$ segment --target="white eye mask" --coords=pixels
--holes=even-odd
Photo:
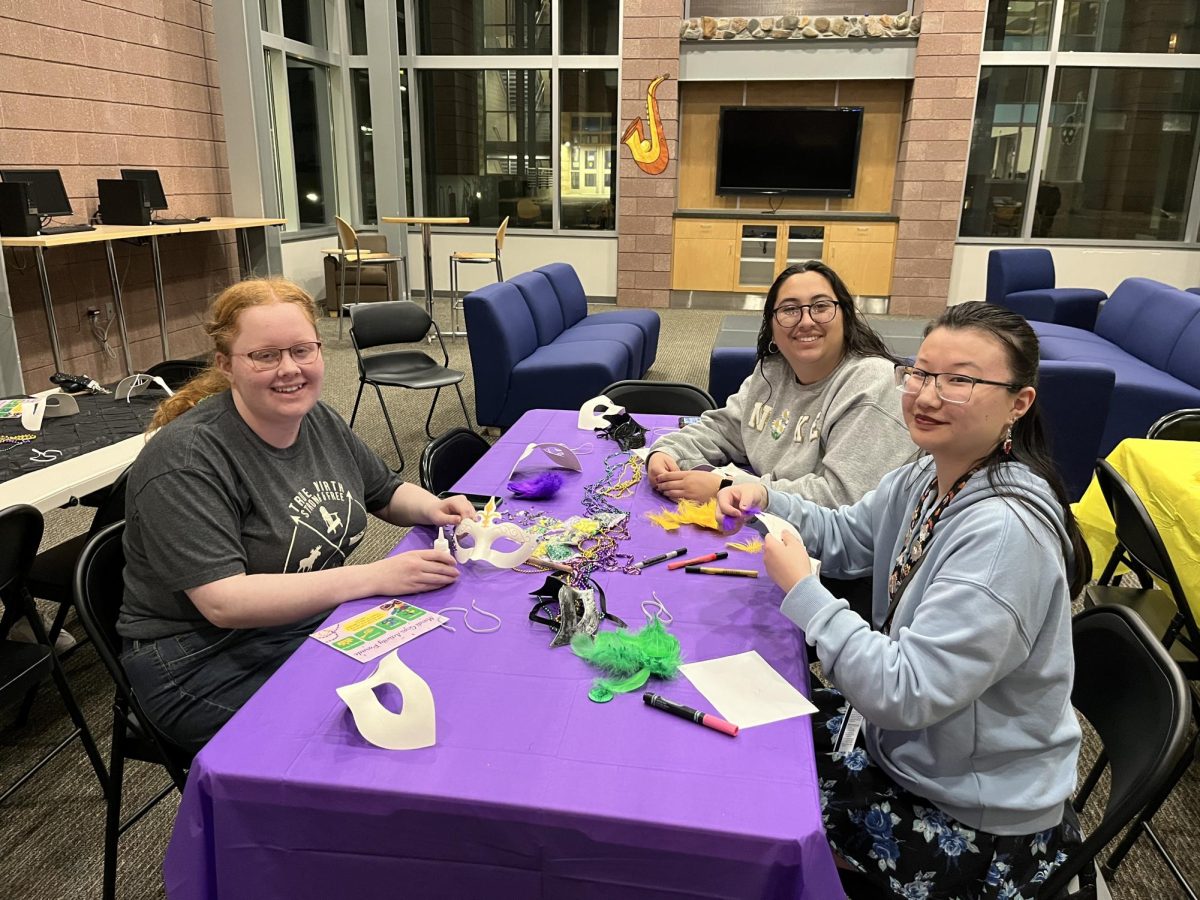
[[[614,405],[607,396],[601,395],[585,402],[580,408],[577,426],[581,429],[592,430],[609,428],[612,423],[603,417],[626,412],[625,407]]]
[[[547,442],[545,443],[531,443],[527,445],[512,467],[508,477],[511,478],[521,467],[522,463],[526,460],[537,450],[548,460],[553,467],[563,468],[580,473],[582,467],[574,451],[564,444],[555,442]]]
[[[50,393],[24,402],[22,406],[21,424],[28,431],[39,431],[44,418],[53,418],[70,416],[79,413],[79,407],[76,397],[66,393]]]
[[[537,539],[529,535],[516,524],[498,522],[493,497],[475,519],[463,519],[455,528],[455,559],[461,564],[475,559],[486,562],[498,568],[511,569],[525,562],[532,554],[538,543]],[[519,545],[515,550],[504,551],[494,548],[494,544],[503,540],[509,540]],[[473,542],[471,546],[463,546],[460,537],[469,536]]]
[[[803,539],[796,528],[790,523],[780,517],[767,513],[759,513],[748,522],[751,528],[765,535],[770,535],[782,540],[785,533],[789,533],[803,544]],[[820,570],[820,561],[810,557],[811,570],[813,575],[818,575]]]
[[[435,745],[436,723],[434,703],[431,691],[426,682],[404,664],[394,651],[381,659],[373,674],[366,679],[337,689],[337,693],[349,708],[361,736],[370,743],[383,749],[398,750],[417,749]],[[390,683],[399,690],[403,698],[402,712],[396,714],[384,706],[373,688]]]

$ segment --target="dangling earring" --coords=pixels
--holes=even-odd
[[[779,349],[776,343],[773,340],[768,343],[768,354],[774,354],[779,352]]]
[[[1011,454],[1013,425],[1009,424],[1006,430],[1005,436],[1002,445],[1002,452],[1006,455]]]

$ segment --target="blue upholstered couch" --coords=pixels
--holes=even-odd
[[[1127,278],[1114,291],[1097,316],[1094,331],[1054,323],[1031,322],[1040,339],[1042,359],[1099,364],[1115,372],[1115,383],[1099,454],[1105,456],[1125,437],[1143,437],[1152,423],[1166,413],[1182,408],[1200,406],[1200,296],[1145,278]]]
[[[641,378],[653,364],[657,351],[661,319],[654,310],[626,309],[588,314],[586,293],[571,265],[555,263],[473,291],[463,300],[474,379],[477,421],[482,425],[508,427],[527,410],[537,408],[574,409],[615,381]]]
[[[1057,288],[1053,259],[1049,250],[1040,248],[991,249],[988,258],[986,302],[1002,306],[1020,314],[1030,321],[1042,321],[1089,329],[1094,325],[1099,307],[1106,296],[1103,291],[1085,288]]]

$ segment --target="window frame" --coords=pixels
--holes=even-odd
[[[1193,174],[1191,195],[1186,204],[1187,214],[1182,241],[1148,241],[1131,238],[1113,239],[1067,238],[1036,238],[1032,236],[1035,213],[1034,192],[1042,177],[1046,142],[1050,137],[1050,111],[1060,68],[1091,68],[1136,69],[1159,68],[1179,70],[1200,69],[1200,54],[1146,53],[1126,53],[1103,51],[1066,51],[1060,49],[1065,0],[1055,0],[1052,13],[1049,48],[1043,51],[993,50],[980,52],[979,68],[1036,67],[1044,70],[1044,81],[1039,106],[1037,128],[1020,229],[1017,236],[963,236],[957,233],[961,228],[961,208],[956,231],[956,243],[967,245],[1025,244],[1100,247],[1124,247],[1172,249],[1195,249],[1200,222],[1200,154]],[[964,175],[963,190],[965,195],[966,180]]]

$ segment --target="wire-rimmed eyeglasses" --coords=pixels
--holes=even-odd
[[[321,352],[322,342],[318,341],[308,341],[298,343],[287,348],[261,348],[242,354],[232,354],[246,357],[256,371],[266,371],[278,368],[282,361],[283,352],[287,352],[291,359],[296,365],[303,366],[314,363],[319,357]]]
[[[1022,385],[1014,383],[996,381],[955,373],[936,373],[905,365],[896,365],[895,370],[895,382],[899,391],[915,395],[922,391],[927,380],[932,376],[937,395],[945,402],[957,404],[966,404],[971,398],[976,384],[1001,386],[1013,391],[1020,390]]]
[[[812,321],[817,324],[826,324],[835,318],[839,304],[835,301],[823,299],[804,305],[789,302],[779,306],[773,311],[774,320],[783,327],[790,328],[798,324],[802,321],[806,309]]]

